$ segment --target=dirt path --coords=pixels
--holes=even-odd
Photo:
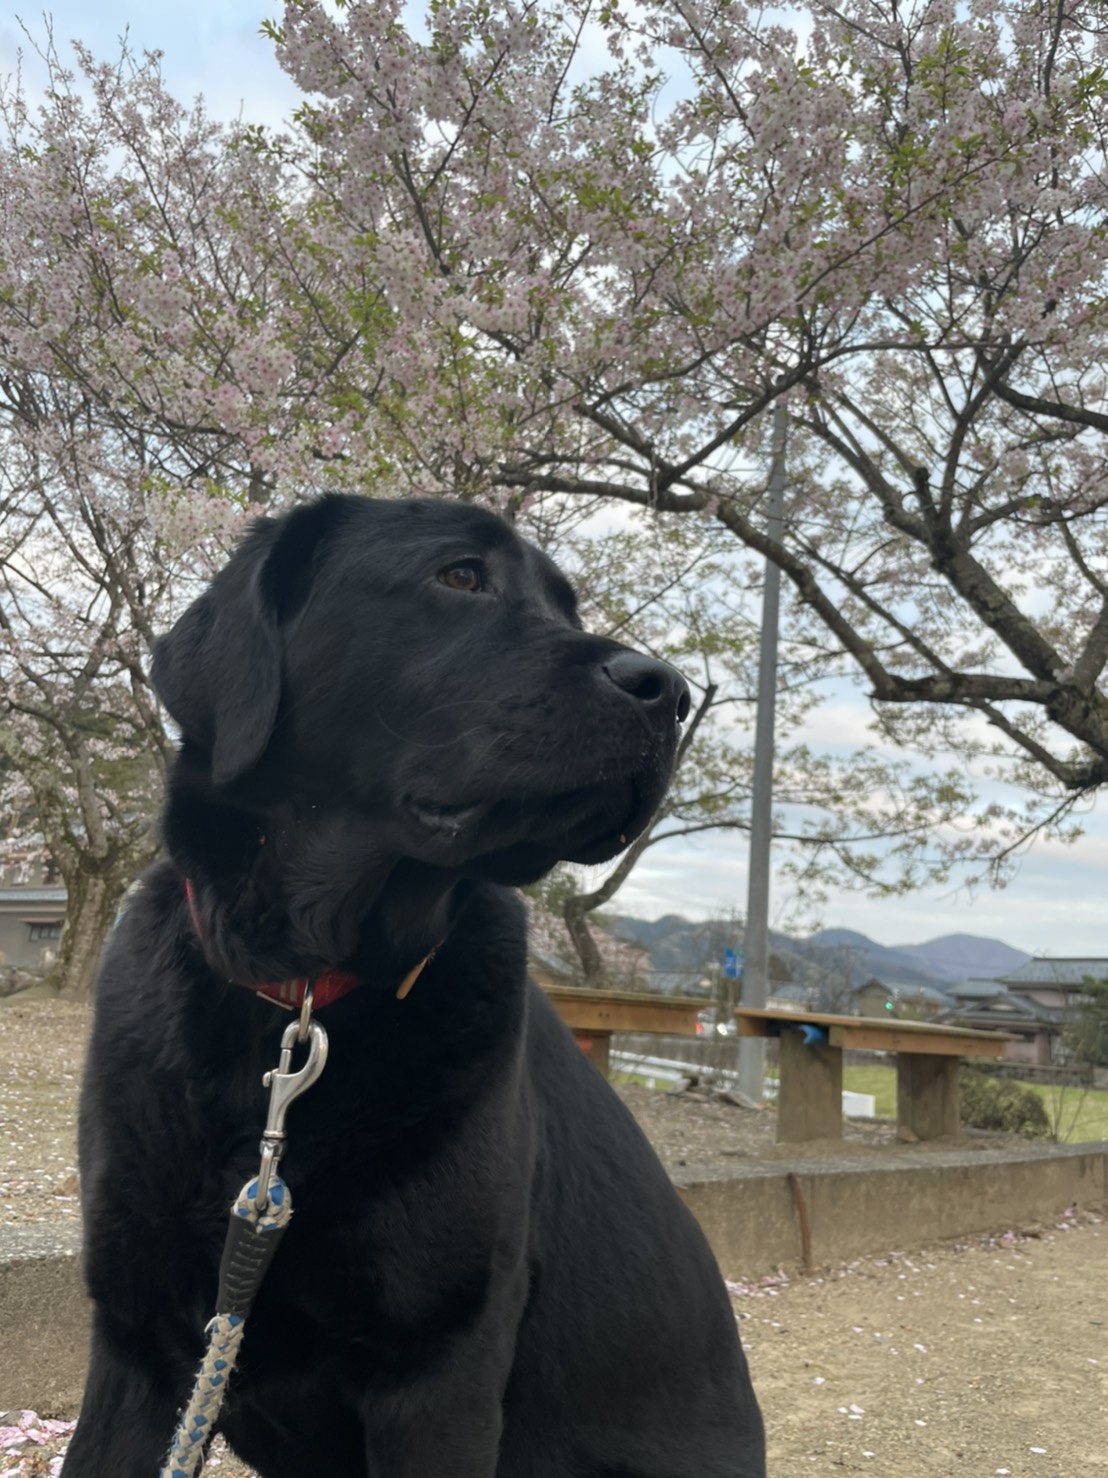
[[[734,1304],[767,1423],[770,1478],[861,1472],[886,1478],[1108,1478],[1108,1221],[1083,1216],[1041,1233],[859,1262],[824,1276],[755,1285],[734,1294]],[[65,1433],[43,1444],[14,1444],[3,1452],[5,1416],[0,1415],[0,1478],[25,1478],[57,1472],[50,1459],[65,1447]],[[248,1470],[226,1455],[208,1470],[225,1478],[248,1478]]]
[[[771,1478],[842,1472],[869,1472],[876,1478],[995,1478],[1108,1478],[1108,1222],[1082,1217],[1033,1237],[857,1263],[828,1277],[806,1279],[737,1296],[735,1304],[767,1423]]]

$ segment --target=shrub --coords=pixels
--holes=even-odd
[[[1043,1102],[1031,1089],[1013,1081],[993,1079],[980,1069],[963,1068],[960,1075],[960,1102],[962,1123],[977,1128],[1019,1134],[1033,1138],[1044,1137],[1050,1133],[1050,1122]]]

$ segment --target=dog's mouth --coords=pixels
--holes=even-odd
[[[448,839],[459,838],[464,831],[472,826],[488,808],[486,803],[453,804],[434,800],[409,797],[407,801],[407,810],[426,831]]]
[[[562,798],[558,829],[564,838],[564,855],[567,860],[583,863],[602,862],[612,857],[632,841],[649,821],[653,806],[639,784],[632,777],[585,788]]]
[[[503,797],[475,802],[456,803],[424,796],[408,796],[404,806],[431,850],[427,860],[458,862],[529,844],[550,852],[552,861],[556,858],[586,863],[607,861],[631,842],[649,821],[657,799],[652,787],[625,776],[544,797]]]

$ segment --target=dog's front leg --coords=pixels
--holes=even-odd
[[[175,1389],[171,1380],[159,1380],[156,1375],[163,1363],[136,1341],[126,1342],[114,1336],[101,1309],[95,1308],[89,1368],[79,1420],[61,1470],[63,1478],[156,1478],[166,1457],[174,1431],[177,1414],[188,1389],[186,1376],[181,1392]]]
[[[503,1422],[503,1401],[515,1356],[518,1328],[526,1294],[526,1276],[521,1266],[508,1278],[494,1286],[481,1314],[467,1331],[443,1335],[440,1347],[418,1366],[406,1362],[405,1378],[368,1390],[359,1409],[366,1438],[367,1471],[371,1478],[496,1478]]]
[[[396,1392],[389,1400],[376,1401],[364,1419],[367,1436],[367,1469],[372,1478],[480,1478],[495,1478],[502,1423],[500,1392],[482,1390],[461,1371],[456,1379],[430,1378]]]

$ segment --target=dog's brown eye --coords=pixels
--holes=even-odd
[[[472,564],[460,564],[447,568],[439,573],[438,578],[441,583],[454,590],[476,594],[484,589],[484,572],[479,566]]]

